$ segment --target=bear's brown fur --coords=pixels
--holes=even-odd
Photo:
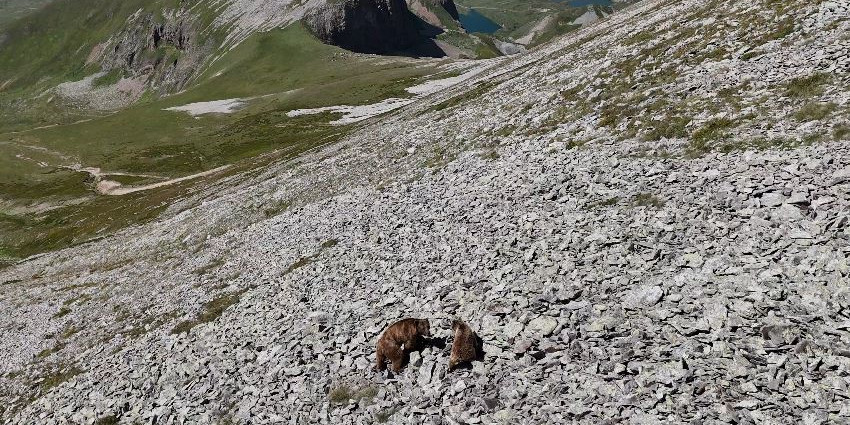
[[[377,370],[381,371],[386,369],[386,362],[391,360],[393,372],[398,373],[403,365],[405,354],[421,348],[424,342],[424,338],[428,338],[431,336],[430,329],[430,324],[428,319],[421,319],[407,318],[394,323],[387,328],[378,340],[376,348],[376,363]]]
[[[452,328],[454,335],[449,363],[449,371],[451,371],[460,365],[481,359],[483,353],[481,340],[477,335],[467,324],[460,320],[454,320],[452,324]]]

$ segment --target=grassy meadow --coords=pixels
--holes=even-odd
[[[67,110],[31,96],[34,107],[18,117],[5,116],[0,124],[0,258],[17,258],[74,244],[156,217],[166,206],[205,179],[119,196],[96,195],[89,174],[64,168],[75,164],[84,167],[97,167],[108,173],[144,174],[153,178],[128,176],[108,177],[126,184],[143,184],[202,172],[226,164],[247,164],[262,153],[280,151],[291,157],[347,133],[351,126],[329,126],[329,114],[286,117],[289,110],[344,104],[370,104],[389,97],[409,96],[404,89],[436,74],[438,62],[358,55],[318,42],[299,24],[255,35],[217,59],[183,93],[161,98],[146,94],[136,105],[113,113]],[[187,113],[164,109],[189,103],[240,98],[246,104],[235,113],[192,116]],[[12,87],[11,92],[32,94],[32,87],[81,78],[95,69],[67,71],[77,65],[57,68],[55,80]],[[0,80],[11,73],[15,63],[0,63]],[[28,122],[32,109],[39,111],[40,121]]]

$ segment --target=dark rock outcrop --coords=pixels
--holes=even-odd
[[[417,23],[404,0],[340,0],[330,1],[308,14],[304,20],[308,28],[323,42],[357,52],[378,54],[397,53],[414,47],[423,41],[417,29]]]
[[[440,7],[444,9],[453,19],[458,20],[459,18],[459,14],[455,4],[453,0],[423,0],[425,4],[429,4],[435,7]]]

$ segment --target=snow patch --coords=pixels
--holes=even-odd
[[[288,118],[322,113],[328,112],[344,114],[341,118],[330,122],[331,125],[343,125],[355,123],[399,108],[413,102],[413,99],[390,98],[374,104],[354,106],[345,105],[306,109],[292,110],[287,113]]]
[[[458,76],[435,80],[431,80],[421,84],[407,88],[406,91],[418,96],[422,96],[440,91],[472,78],[482,72],[485,68],[483,65],[472,69]]]
[[[246,102],[244,99],[234,98],[235,99],[230,99],[202,102],[197,102],[184,105],[167,108],[163,110],[172,111],[186,112],[194,117],[195,116],[212,113],[221,113],[225,114],[234,112],[240,109]]]
[[[354,123],[389,112],[407,105],[422,97],[442,90],[462,82],[478,74],[484,70],[486,66],[478,66],[465,73],[454,77],[428,81],[424,83],[407,88],[406,91],[416,96],[406,99],[398,98],[390,98],[374,104],[353,106],[345,105],[293,110],[288,112],[287,116],[291,118],[306,115],[318,114],[327,112],[344,114],[341,118],[330,122],[331,125],[344,125]]]

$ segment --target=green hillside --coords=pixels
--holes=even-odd
[[[210,7],[214,2],[170,0],[0,0],[0,11],[8,12],[0,23],[0,143],[0,253],[17,258],[79,242],[155,217],[168,205],[207,177],[120,196],[99,195],[94,186],[99,180],[85,168],[99,169],[109,180],[136,187],[181,178],[231,164],[228,174],[254,167],[259,156],[276,151],[276,157],[293,156],[344,135],[351,127],[328,125],[334,116],[326,114],[288,118],[286,113],[294,109],[342,105],[363,105],[410,94],[403,90],[437,74],[440,62],[360,55],[320,43],[299,22],[284,29],[255,33],[231,50],[219,50],[227,30],[210,25],[221,8]],[[98,76],[85,90],[115,86],[134,71],[102,65],[97,51],[118,52],[117,36],[132,34],[138,17],[145,17],[144,25],[163,26],[177,9],[187,16],[197,45],[213,46],[196,73],[192,72],[178,90],[161,90],[145,82],[129,106],[96,108],[61,95],[55,87]],[[462,0],[458,5],[462,13],[472,7],[505,27],[494,35],[503,39],[521,36],[545,16],[561,14],[541,37],[548,38],[572,28],[567,23],[584,11],[547,0]],[[446,29],[438,38],[481,58],[499,55],[493,36],[482,34],[467,35],[443,9],[433,11]],[[195,116],[167,109],[200,102],[229,100],[241,103],[238,110],[229,114],[213,113]],[[158,64],[183,58],[171,45],[146,46],[143,55],[152,55]],[[139,27],[135,34],[148,38],[150,27]]]
[[[54,0],[0,0],[0,31],[1,31],[12,23],[37,11],[46,4]]]
[[[149,177],[117,176],[109,178],[127,184],[140,185],[202,172],[223,165],[248,163],[264,152],[279,151],[290,157],[347,132],[346,126],[330,126],[328,114],[288,118],[285,113],[292,109],[347,104],[368,104],[390,97],[406,96],[405,88],[435,72],[435,68],[405,59],[391,59],[357,55],[318,42],[299,23],[284,29],[256,34],[214,62],[191,89],[176,95],[159,99],[149,97],[138,104],[115,113],[90,115],[77,111],[86,121],[12,133],[8,127],[0,133],[0,243],[4,250],[19,257],[70,244],[156,216],[168,202],[193,185],[188,183],[122,196],[102,196],[94,194],[87,174],[63,168],[73,164],[100,168],[107,173],[141,174]],[[245,99],[245,106],[233,114],[210,114],[193,117],[186,113],[164,109],[191,103],[234,98]]]

